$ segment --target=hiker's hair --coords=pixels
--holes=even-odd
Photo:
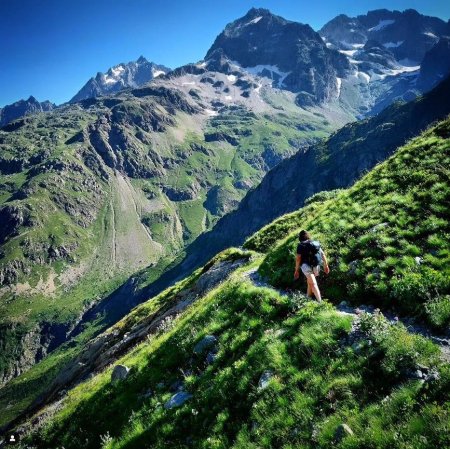
[[[298,237],[301,242],[304,241],[311,239],[311,237],[309,233],[305,230],[301,230]]]

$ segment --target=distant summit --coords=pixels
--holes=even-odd
[[[370,40],[379,42],[385,48],[392,52],[398,61],[402,60],[406,63],[410,61],[410,65],[419,65],[425,55],[443,36],[450,35],[450,24],[438,18],[422,15],[413,9],[408,9],[402,12],[382,9],[370,11],[366,14],[351,18],[345,15],[340,15],[325,24],[319,32],[325,41],[342,50],[351,50],[362,47]]]
[[[22,99],[9,105],[7,105],[0,109],[0,127],[4,126],[13,121],[24,116],[31,115],[36,113],[50,111],[56,107],[56,105],[47,100],[43,102],[39,102],[35,97],[31,96],[26,100]]]
[[[105,73],[98,72],[96,76],[90,79],[70,101],[71,103],[83,100],[89,98],[93,98],[117,92],[125,88],[134,88],[139,87],[157,77],[170,72],[170,69],[162,65],[159,65],[149,61],[145,57],[140,56],[137,61],[133,61],[126,63],[121,63],[112,67]]]
[[[299,93],[298,100],[300,104],[312,104],[330,100],[337,91],[336,77],[343,77],[350,66],[345,56],[332,49],[328,49],[318,33],[308,25],[292,22],[273,14],[269,10],[253,8],[243,17],[227,25],[223,32],[218,36],[206,55],[206,60],[213,60],[225,57],[256,74],[269,77],[275,80],[275,84],[279,87]]]

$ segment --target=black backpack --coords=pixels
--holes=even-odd
[[[304,262],[313,267],[320,265],[322,261],[320,253],[320,249],[321,249],[319,241],[314,241],[308,240],[300,243],[300,245],[304,248],[305,252],[305,260],[302,260],[302,264]]]

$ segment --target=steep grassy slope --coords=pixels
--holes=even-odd
[[[337,311],[330,303],[318,304],[299,295],[277,291],[254,274],[257,268],[274,284],[292,284],[294,236],[289,231],[305,223],[323,242],[331,260],[333,273],[325,284],[328,297],[337,302],[348,297],[341,285],[350,285],[368,301],[377,301],[380,291],[374,282],[384,283],[383,296],[391,290],[408,295],[414,311],[428,310],[433,300],[437,310],[445,310],[448,273],[448,161],[450,120],[445,121],[414,139],[348,190],[315,196],[304,209],[275,221],[248,240],[246,246],[267,254],[230,251],[159,296],[135,309],[131,314],[86,348],[87,355],[99,346],[98,363],[83,359],[100,372],[69,392],[63,400],[32,421],[39,426],[25,439],[36,448],[141,448],[145,447],[290,448],[426,448],[447,447],[450,443],[448,429],[450,418],[450,371],[448,362],[441,362],[439,348],[425,338],[411,334],[401,322],[389,321],[380,313],[354,315]],[[238,262],[227,274],[206,293],[197,282],[219,263]],[[132,368],[126,380],[111,383],[112,361]],[[425,308],[416,291],[428,292],[433,277],[441,281],[434,285],[441,288]],[[347,257],[358,255],[353,281],[348,282]],[[373,276],[373,265],[380,267],[377,276]],[[389,261],[381,249],[389,248]],[[434,316],[446,321],[443,313]],[[420,265],[413,259],[421,256]]]
[[[450,192],[448,184],[450,169],[450,121],[446,120],[410,142],[399,150],[395,156],[376,168],[350,189],[336,194],[324,202],[312,203],[301,211],[282,218],[247,240],[246,247],[269,252],[260,270],[276,286],[293,286],[292,265],[296,233],[276,248],[271,247],[279,237],[280,231],[302,228],[309,229],[315,237],[321,241],[333,260],[332,272],[324,283],[326,296],[344,298],[359,303],[369,301],[381,307],[395,307],[407,314],[420,315],[436,326],[447,327],[450,323],[450,209]]]

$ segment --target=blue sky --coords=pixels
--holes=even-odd
[[[252,6],[268,8],[273,12],[288,19],[310,24],[316,30],[329,20],[341,13],[351,16],[380,8],[404,10],[411,7],[424,14],[436,16],[448,20],[450,16],[450,3],[446,0],[308,0],[89,0],[0,0],[0,106],[33,95],[41,101],[47,99],[59,104],[70,99],[88,79],[99,71],[105,71],[112,65],[137,59],[140,55],[171,68],[202,59],[214,39],[227,23],[245,14]]]

